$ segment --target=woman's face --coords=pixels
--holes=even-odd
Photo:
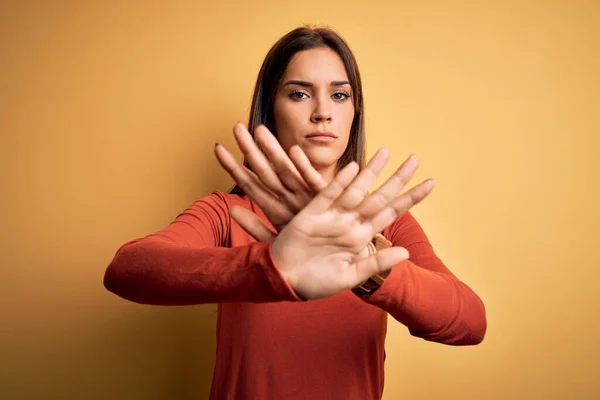
[[[290,62],[282,78],[276,93],[274,103],[275,130],[283,149],[287,152],[291,146],[298,144],[306,154],[312,165],[319,171],[334,170],[339,159],[343,154],[348,144],[354,114],[353,93],[343,62],[337,53],[329,48],[316,48],[296,53]]]

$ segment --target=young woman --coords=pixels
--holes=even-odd
[[[107,269],[104,282],[107,289],[128,300],[146,304],[175,305],[218,303],[217,354],[210,399],[380,399],[383,391],[387,314],[405,325],[413,336],[450,345],[473,345],[482,341],[487,327],[484,304],[473,291],[450,272],[434,252],[425,234],[408,210],[426,197],[433,187],[430,179],[399,195],[414,173],[418,162],[412,155],[386,182],[373,192],[368,191],[388,160],[388,152],[384,147],[365,165],[364,111],[360,75],[354,56],[343,39],[329,29],[298,28],[283,36],[267,54],[256,82],[248,129],[238,123],[234,128],[234,136],[245,157],[243,166],[221,145],[214,146],[217,159],[237,183],[230,193],[214,192],[191,205],[165,229],[122,245]]]

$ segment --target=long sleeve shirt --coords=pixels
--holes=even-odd
[[[323,299],[307,301],[301,300],[280,273],[271,253],[271,242],[258,242],[229,217],[228,209],[236,205],[253,210],[269,227],[273,228],[261,209],[247,196],[214,192],[195,202],[166,227],[158,232],[127,242],[118,249],[106,272],[104,282],[107,289],[132,302],[160,305],[182,305],[217,303],[217,349],[210,399],[365,400],[381,398],[383,391],[387,314],[406,326],[412,336],[450,345],[473,345],[482,341],[486,330],[485,308],[477,294],[450,272],[434,252],[424,232],[408,211],[381,233],[394,245],[404,247],[410,252],[410,258],[394,267],[379,289],[372,294],[359,296],[348,290]]]

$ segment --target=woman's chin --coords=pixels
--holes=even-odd
[[[326,169],[332,166],[332,165],[336,165],[339,158],[337,158],[333,155],[331,153],[327,154],[313,154],[307,153],[307,156],[311,164],[315,169],[319,170]]]

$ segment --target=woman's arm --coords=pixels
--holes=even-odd
[[[420,225],[410,213],[406,211],[389,229],[385,236],[395,245],[406,248],[409,252],[410,258],[394,267],[379,289],[372,294],[359,296],[364,300],[385,310],[397,320],[407,326],[411,335],[431,341],[452,345],[472,345],[480,343],[484,338],[487,326],[485,307],[479,296],[464,283],[457,279],[435,254],[433,249]]]
[[[223,194],[215,192],[196,202],[177,217],[170,225],[158,232],[126,243],[119,248],[105,273],[104,284],[108,290],[128,300],[143,304],[166,305],[184,305],[226,302],[268,302],[301,300],[281,275],[273,261],[271,253],[272,242],[258,242],[247,245],[228,248],[230,221],[226,201]]]

